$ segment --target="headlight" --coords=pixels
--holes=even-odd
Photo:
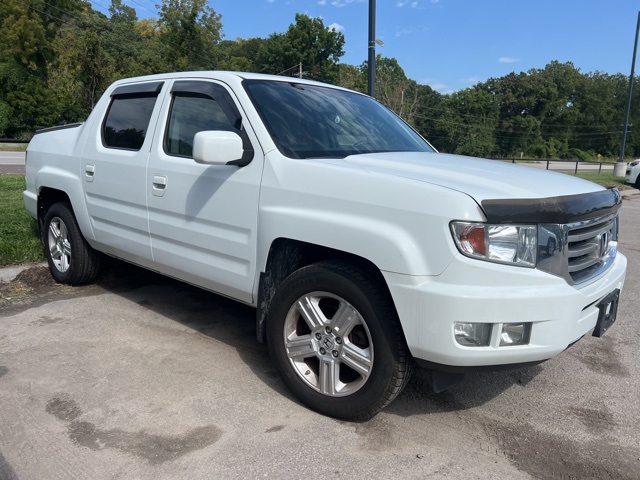
[[[536,263],[537,241],[537,225],[519,225],[475,223],[454,221],[451,225],[452,234],[457,247],[461,253],[469,257],[491,262],[528,267],[535,267]]]
[[[640,164],[640,159],[632,161],[629,165],[630,167],[634,167]]]

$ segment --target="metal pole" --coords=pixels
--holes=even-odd
[[[376,0],[369,0],[369,30],[368,53],[368,94],[373,97],[375,96],[375,63],[376,59],[375,54],[375,26],[376,18],[375,20],[376,8]],[[639,20],[640,22],[640,15]]]
[[[619,160],[616,164],[614,170],[614,176],[619,177],[625,176],[626,164],[624,159],[628,126],[631,105],[634,76],[636,57],[637,52],[638,38],[640,30],[640,10],[638,16],[635,39],[631,71],[629,82],[629,86],[625,117],[623,129],[622,142]]]

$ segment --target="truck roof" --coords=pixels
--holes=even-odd
[[[212,79],[222,81],[226,83],[233,84],[238,83],[245,79],[258,80],[267,80],[285,82],[293,82],[314,85],[329,86],[335,88],[343,89],[345,88],[312,80],[302,79],[295,77],[246,72],[226,71],[215,71],[192,71],[165,73],[128,78],[116,81],[110,88],[124,84],[173,79],[193,78]]]

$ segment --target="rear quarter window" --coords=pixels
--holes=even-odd
[[[142,93],[119,95],[113,97],[102,127],[102,142],[105,147],[132,150],[140,150],[144,142],[158,94],[154,93]]]

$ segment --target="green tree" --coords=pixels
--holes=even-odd
[[[448,96],[443,103],[443,114],[436,122],[436,127],[443,133],[441,148],[445,151],[465,155],[485,157],[497,154],[496,135],[496,126],[498,122],[499,106],[494,95],[479,87],[459,91]]]
[[[95,105],[103,91],[118,77],[117,70],[117,62],[104,45],[107,35],[99,33],[108,31],[108,20],[100,13],[91,10],[84,18],[78,19],[76,23],[68,25],[59,32],[58,36],[52,43],[57,59],[55,63],[50,64],[49,73],[49,80],[50,96],[56,99],[61,108],[61,120],[68,122],[82,120]]]
[[[260,68],[256,61],[258,54],[266,40],[261,38],[255,38],[245,39],[239,38],[235,41],[225,40],[219,44],[221,57],[220,68],[224,70],[254,72],[259,72]]]
[[[55,52],[52,44],[63,23],[80,11],[83,4],[80,0],[5,0],[0,3],[0,99],[0,135],[14,137],[29,135],[37,125],[50,125],[60,118],[59,106],[48,90],[49,64],[55,60]]]
[[[296,14],[295,23],[290,25],[287,31],[282,34],[274,33],[261,45],[257,53],[256,66],[258,72],[278,74],[283,73],[298,74],[300,63],[304,77],[332,83],[338,83],[340,77],[338,63],[339,59],[344,53],[343,47],[345,42],[344,34],[324,26],[322,18],[312,18],[303,14]]]
[[[445,133],[437,124],[437,119],[442,111],[445,97],[427,85],[418,85],[416,86],[418,95],[418,103],[414,123],[416,130],[420,133],[437,148],[440,149],[440,145],[443,138],[445,138]]]
[[[170,68],[176,70],[187,70],[214,69],[218,63],[218,57],[217,46],[222,36],[221,16],[208,6],[207,0],[163,0],[159,6],[160,39]]]
[[[338,80],[337,84],[343,87],[348,88],[363,93],[367,93],[367,79],[366,75],[361,68],[348,64],[338,64]]]
[[[407,77],[404,71],[395,58],[382,57],[379,53],[376,57],[375,97],[407,122],[413,124],[419,106],[418,89],[417,83]],[[368,77],[368,65],[366,61],[360,66],[364,76]]]

